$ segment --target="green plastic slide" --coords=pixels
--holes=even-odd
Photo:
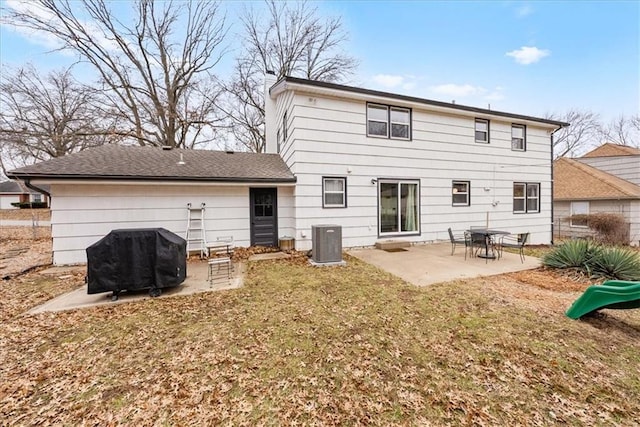
[[[640,282],[612,280],[604,282],[602,285],[595,285],[589,286],[586,290],[572,305],[566,312],[567,316],[573,319],[577,319],[603,308],[614,309],[627,309],[640,308]]]

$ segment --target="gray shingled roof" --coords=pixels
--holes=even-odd
[[[7,180],[0,183],[0,194],[39,194],[39,192],[34,190],[27,187],[22,183],[18,181],[12,180]],[[49,191],[49,186],[47,185],[42,186],[45,191]]]
[[[212,181],[236,181],[296,182],[294,176],[279,155],[238,152],[175,149],[169,150],[153,147],[106,145],[7,172],[9,177],[35,179],[40,178],[63,179],[116,179]],[[182,153],[183,165],[178,164]]]

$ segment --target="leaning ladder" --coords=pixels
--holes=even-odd
[[[204,222],[205,208],[205,203],[201,203],[200,208],[194,208],[190,202],[187,204],[188,216],[185,240],[187,241],[187,253],[199,250],[201,258],[208,257],[208,251],[206,239],[206,230]]]

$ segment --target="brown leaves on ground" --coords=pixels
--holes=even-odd
[[[636,425],[640,406],[640,315],[637,311],[608,311],[588,321],[571,321],[562,312],[579,293],[553,290],[552,283],[564,281],[541,270],[526,276],[505,275],[417,288],[347,255],[347,267],[311,267],[302,253],[290,259],[249,263],[243,289],[150,300],[62,313],[7,317],[0,332],[0,424],[119,425],[531,425],[569,424],[580,425]],[[530,285],[536,276],[545,287]],[[37,272],[27,276],[36,281]]]
[[[35,220],[40,221],[50,221],[51,216],[50,209],[36,208],[38,209],[0,209],[0,220],[16,220],[31,221]]]
[[[52,260],[51,254],[52,248],[52,244],[50,227],[10,227],[2,226],[0,229],[0,280],[13,276],[32,268],[51,264]]]

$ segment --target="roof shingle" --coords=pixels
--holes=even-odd
[[[153,147],[106,145],[10,171],[8,175],[13,178],[88,179],[126,179],[184,181],[236,181],[296,182],[294,176],[279,155],[275,154],[175,149],[169,150]],[[182,158],[185,164],[178,164]]]
[[[597,157],[627,156],[632,155],[640,155],[640,149],[628,146],[621,145],[612,143],[606,143],[581,156],[586,158]]]
[[[572,159],[566,158],[560,158],[554,162],[553,168],[554,178],[554,182],[553,197],[554,201],[565,200],[592,200],[615,199],[640,199],[640,186]]]

